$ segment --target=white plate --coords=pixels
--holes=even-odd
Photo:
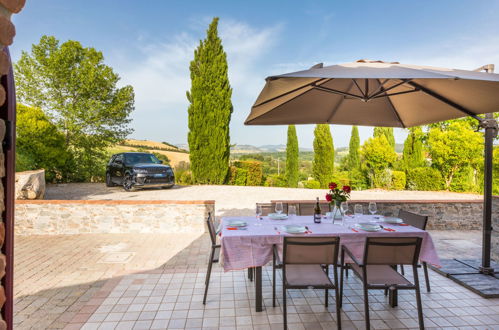
[[[275,213],[269,213],[268,216],[270,219],[277,220],[284,220],[288,219],[288,218],[287,214],[282,214],[284,213],[279,214]]]
[[[386,223],[399,224],[405,222],[401,219],[396,217],[385,217],[382,221]]]
[[[287,226],[282,226],[282,230],[288,233],[295,234],[304,233],[308,230],[303,226],[295,225],[285,225]]]
[[[382,229],[380,225],[379,224],[369,223],[359,223],[355,226],[365,231],[374,232],[380,231]]]
[[[229,220],[227,224],[228,226],[233,227],[243,227],[247,226],[247,222],[246,221],[238,220]]]

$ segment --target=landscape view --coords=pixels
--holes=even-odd
[[[2,214],[0,225],[0,329],[499,329],[499,36],[498,3],[482,1],[395,2],[385,1],[330,2],[326,1],[251,2],[75,1],[0,0],[0,195]]]

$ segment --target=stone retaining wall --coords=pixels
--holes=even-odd
[[[391,216],[397,216],[400,209],[423,215],[429,215],[427,229],[448,230],[482,230],[482,219],[483,200],[436,200],[432,201],[422,200],[387,200],[385,201],[376,201],[379,214]],[[364,212],[367,213],[368,209],[369,200],[349,200],[350,209],[353,210],[353,204],[362,204],[364,208]],[[493,219],[499,219],[499,207],[493,207]],[[284,202],[290,203],[307,202],[314,203],[314,201],[299,201],[281,200]],[[499,200],[499,197],[494,197],[495,201]]]
[[[100,233],[165,233],[196,232],[203,233],[205,229],[205,220],[209,212],[214,213],[215,201],[132,201],[78,200],[41,200],[25,201],[17,200],[16,205],[15,235],[42,235]]]

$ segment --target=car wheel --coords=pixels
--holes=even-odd
[[[123,187],[125,191],[133,191],[134,189],[134,185],[135,183],[132,176],[130,174],[126,174],[123,181]]]
[[[113,187],[116,185],[111,181],[111,177],[110,173],[106,173],[106,186],[109,187]]]

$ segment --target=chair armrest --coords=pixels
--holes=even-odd
[[[351,258],[354,263],[361,267],[364,265],[356,259],[356,258],[350,250],[344,245],[342,245],[342,266],[344,263],[344,253],[346,252],[350,258]]]
[[[222,246],[220,244],[216,244],[211,246],[214,248],[219,248]]]

